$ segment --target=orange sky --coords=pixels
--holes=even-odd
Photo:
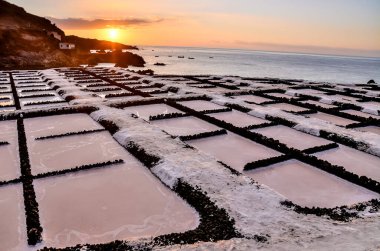
[[[238,0],[234,1],[226,0],[194,0],[190,1],[172,0],[110,0],[106,1],[96,0],[84,0],[80,1],[68,0],[61,2],[45,0],[12,0],[16,4],[22,6],[32,13],[48,17],[64,29],[66,33],[87,37],[111,40],[133,45],[191,46],[239,48],[263,50],[305,52],[312,53],[374,56],[380,57],[380,19],[378,14],[380,10],[380,0],[331,0],[327,1],[313,0]],[[110,36],[109,27],[117,27],[117,35]]]

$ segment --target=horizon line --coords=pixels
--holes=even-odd
[[[135,46],[139,48],[144,47],[166,47],[171,48],[169,47],[180,48],[201,48],[205,49],[226,50],[236,50],[245,51],[273,53],[290,54],[308,55],[311,56],[323,56],[352,58],[372,59],[376,59],[380,60],[380,56],[366,56],[347,54],[335,54],[311,52],[286,51],[278,50],[263,50],[257,49],[230,47],[221,47],[199,46],[183,46],[177,45],[179,46],[165,45],[139,45],[135,44],[130,46]],[[328,48],[330,47],[325,47]]]

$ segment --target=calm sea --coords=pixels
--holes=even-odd
[[[197,74],[236,75],[246,77],[269,77],[293,79],[301,79],[315,81],[323,81],[341,83],[366,83],[368,80],[373,79],[380,84],[380,58],[369,58],[338,56],[317,55],[290,53],[282,53],[241,50],[176,47],[141,47],[137,53],[144,57],[147,62],[147,67],[153,70],[158,74],[172,74],[181,75],[190,74],[199,75]],[[157,62],[166,64],[166,66],[153,66]]]

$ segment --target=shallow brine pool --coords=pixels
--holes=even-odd
[[[133,106],[124,108],[124,110],[130,113],[132,113],[148,121],[150,116],[155,116],[161,114],[180,113],[184,113],[172,107],[165,104],[153,104],[149,105]]]
[[[10,185],[8,186],[0,187],[0,245],[1,250],[14,251],[27,250],[28,246],[27,244],[25,216],[22,186],[20,185]]]
[[[273,101],[273,100],[266,98],[258,96],[252,95],[240,95],[238,96],[233,96],[233,98],[240,100],[242,100],[248,102],[252,102],[258,104],[265,103],[263,102]]]
[[[196,111],[212,110],[216,110],[226,108],[223,106],[221,106],[211,102],[203,100],[192,100],[194,101],[189,101],[177,102],[180,104],[187,107],[192,109]]]
[[[311,104],[323,107],[324,108],[330,109],[331,108],[336,108],[337,106],[329,104],[322,103],[317,101],[312,100],[308,100],[306,101],[300,101],[301,103],[310,104]]]
[[[360,176],[364,176],[363,175],[380,182],[380,158],[357,150],[352,148],[341,145],[339,145],[339,148],[332,149],[327,151],[320,152],[315,154],[318,158],[328,161],[333,164],[343,166],[347,171],[352,172]]]
[[[296,99],[298,98],[290,95],[288,95],[284,93],[267,93],[267,95],[274,97],[281,98],[290,99],[294,98],[292,99]]]
[[[234,126],[241,127],[246,127],[248,126],[261,124],[269,122],[269,121],[249,115],[238,111],[234,110],[230,112],[225,112],[209,114],[209,116],[216,118],[216,119],[224,121],[233,124]]]
[[[356,130],[364,132],[370,132],[380,135],[380,127],[376,126],[365,126],[367,127],[363,127],[355,128],[355,130]]]
[[[188,205],[179,197],[161,183],[139,162],[126,152],[121,155],[126,164],[114,165],[104,169],[98,169],[59,177],[36,180],[34,184],[39,205],[41,223],[44,229],[43,237],[47,246],[59,247],[72,246],[79,244],[89,243],[94,244],[126,239],[134,239],[144,237],[150,237],[177,232],[182,232],[196,228],[199,223],[199,217],[196,211]]]
[[[221,161],[230,166],[236,170],[241,172],[246,164],[252,162],[259,160],[282,155],[281,153],[254,142],[250,140],[235,134],[228,132],[228,134],[199,139],[195,140],[187,141],[188,144],[208,154],[213,155],[217,159]]]
[[[53,135],[63,134],[71,132],[77,132],[85,130],[103,129],[104,128],[94,121],[91,117],[86,114],[80,113],[76,114],[58,115],[53,116],[33,118],[27,119],[24,120],[25,129],[28,136],[34,138],[46,136]]]
[[[306,115],[306,117],[315,118],[326,121],[339,126],[346,126],[353,123],[357,123],[357,121],[352,120],[336,116],[320,112],[318,112],[314,114],[310,114]]]
[[[119,159],[122,152],[123,151],[107,131],[78,135],[42,140],[34,140],[29,137],[28,140],[28,147],[31,165],[33,174],[43,173],[47,172],[73,168],[78,166],[99,163]]]
[[[289,147],[291,147],[299,150],[303,150],[314,147],[328,144],[333,142],[314,136],[310,135],[282,125],[277,125],[279,126],[274,126],[261,128],[252,130],[251,131],[262,134],[267,137],[275,139],[285,144]]]
[[[371,117],[376,119],[380,119],[380,116],[367,113],[361,112],[362,111],[352,110],[344,110],[341,112],[345,113],[358,116],[362,117],[367,118]]]
[[[268,107],[272,107],[280,109],[287,112],[300,112],[305,111],[308,109],[301,107],[290,104],[284,103],[278,103],[274,104],[267,105]]]
[[[10,144],[4,145],[0,145],[0,181],[5,181],[17,178],[20,176],[21,172],[20,173],[18,142],[17,123],[14,119],[13,121],[0,121],[0,142],[7,142]]]
[[[243,173],[249,176],[261,184],[265,184],[295,203],[302,206],[313,207],[333,207],[345,205],[351,205],[360,202],[364,202],[375,198],[379,198],[378,194],[356,185],[304,163],[295,160],[291,160]]]
[[[155,125],[161,129],[174,136],[184,136],[202,133],[220,130],[220,128],[214,125],[194,117],[183,117],[177,118],[166,119],[151,121],[151,123]]]

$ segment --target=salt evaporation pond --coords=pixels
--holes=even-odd
[[[312,89],[298,89],[294,90],[291,90],[291,92],[293,92],[299,95],[299,94],[315,96],[316,95],[322,95],[326,94],[326,92]]]
[[[331,108],[336,108],[337,106],[329,104],[322,103],[317,101],[312,100],[308,100],[306,101],[300,101],[301,103],[310,104],[311,104],[323,107],[324,108],[330,109]]]
[[[358,98],[356,98],[348,96],[337,94],[338,95],[330,96],[333,100],[340,102],[346,103],[348,102],[352,103],[357,102]],[[335,89],[331,89],[334,91],[335,91]]]
[[[0,112],[4,112],[15,111],[16,110],[15,107],[7,107],[3,108],[5,107],[0,107]]]
[[[233,96],[233,98],[234,98],[248,102],[252,102],[258,104],[265,103],[263,102],[273,101],[273,100],[266,98],[258,96],[250,95],[241,95],[237,96]]]
[[[208,115],[217,119],[233,124],[234,126],[241,127],[245,127],[253,125],[256,125],[269,122],[269,121],[249,115],[245,113],[238,111],[234,110],[230,112],[223,112],[211,114]]]
[[[358,103],[358,105],[364,108],[374,110],[380,111],[380,103],[375,101],[371,101],[369,102],[364,102]]]
[[[367,118],[371,117],[376,119],[380,119],[380,116],[375,115],[355,110],[344,110],[341,112],[345,113],[358,116],[362,117]]]
[[[345,205],[351,205],[356,203],[363,202],[380,197],[377,193],[373,192],[349,182],[304,163],[294,160],[290,160],[273,165],[245,172],[245,176],[246,174],[261,184],[265,184],[293,202],[302,206],[313,207],[326,207],[330,208]]]
[[[196,228],[199,223],[199,217],[195,210],[189,206],[180,198],[156,179],[143,165],[126,152],[121,156],[126,164],[112,166],[105,169],[98,169],[75,174],[37,180],[34,184],[39,205],[41,224],[44,229],[43,238],[47,246],[62,247],[87,243],[94,244],[126,239],[130,240],[143,237],[150,237],[177,232],[182,232]]]
[[[61,105],[68,104],[65,102],[59,102],[61,101],[65,101],[59,97],[49,97],[47,98],[42,99],[38,98],[26,98],[20,99],[20,102],[22,109],[30,109],[31,107],[35,108],[36,107],[41,107],[57,105]],[[38,104],[41,102],[53,102],[49,104]],[[56,103],[54,103],[54,102],[58,102]]]
[[[103,127],[98,124],[93,120],[87,114],[83,114],[79,113],[79,114],[56,115],[54,116],[42,117],[26,119],[24,120],[25,128],[28,136],[34,139],[34,138],[46,136],[53,135],[63,134],[71,132],[77,132],[85,130],[90,130],[103,129]]]
[[[5,106],[14,105],[14,102],[12,94],[8,94],[6,95],[0,95],[0,106]]]
[[[22,186],[20,185],[10,185],[8,186],[0,187],[0,230],[0,240],[1,250],[13,251],[26,250],[27,248],[25,214],[24,208]]]
[[[10,144],[4,145],[0,145],[0,181],[5,181],[17,178],[21,175],[19,162],[18,145],[18,141],[17,124],[16,119],[12,121],[4,121],[0,122],[0,142],[7,142]]]
[[[187,107],[192,109],[196,111],[212,110],[216,110],[226,108],[224,107],[211,102],[203,100],[193,100],[191,101],[187,101],[177,102],[180,104]]]
[[[104,99],[104,100],[113,101],[120,101],[124,102],[129,101],[133,101],[141,99],[143,97],[136,95],[131,96],[117,97],[105,97],[105,95],[98,95],[97,93],[97,97],[98,96]]]
[[[0,87],[0,93],[5,93],[12,92],[11,86],[9,85],[3,85],[1,86]]]
[[[313,118],[315,118],[326,121],[339,126],[346,126],[353,123],[357,123],[357,121],[352,120],[336,116],[320,112],[318,112],[314,114],[310,114],[306,115],[306,117]]]
[[[157,91],[160,91],[161,89],[162,88],[153,87],[151,88],[145,88],[137,89],[140,91],[145,93],[149,93]]]
[[[230,166],[236,170],[241,172],[246,164],[254,161],[282,155],[281,153],[254,142],[250,140],[235,134],[228,132],[228,134],[215,136],[211,137],[194,140],[187,141],[188,144],[208,154],[212,155],[217,159],[221,161]]]
[[[184,136],[202,133],[220,130],[220,128],[214,125],[194,117],[183,117],[177,118],[166,119],[151,121],[151,123],[155,125],[161,129],[174,136]]]
[[[277,108],[287,112],[302,112],[307,110],[307,109],[290,104],[284,103],[278,103],[274,104],[267,105],[265,106]]]
[[[211,88],[207,88],[203,90],[206,90],[211,93],[217,93],[230,92],[230,90],[226,88],[220,87],[215,87]]]
[[[22,105],[25,105],[25,103],[39,102],[52,101],[62,101],[63,99],[61,97],[57,96],[49,96],[47,97],[40,97],[36,98],[30,97],[31,98],[26,97],[20,98],[20,101]]]
[[[360,176],[364,176],[363,175],[380,182],[380,158],[376,156],[362,152],[352,148],[341,145],[339,145],[339,148],[332,149],[314,154],[316,156],[321,159],[325,160],[335,165],[339,165],[344,167],[348,171],[352,172]]]
[[[42,86],[34,86],[26,87],[18,86],[17,88],[17,92],[19,93],[23,93],[27,92],[30,93],[27,91],[36,89],[41,90],[45,90],[43,91],[49,90],[51,91],[52,90],[50,86],[46,85]]]
[[[48,94],[52,94],[56,95],[57,93],[55,91],[51,90],[44,90],[40,91],[28,92],[18,93],[19,98],[28,97],[32,96],[33,95]]]
[[[267,137],[275,139],[285,144],[290,147],[300,150],[304,150],[313,147],[320,146],[332,143],[332,142],[327,140],[298,131],[282,125],[267,127],[251,130],[253,132],[259,133]]]
[[[179,113],[184,113],[172,107],[165,104],[152,104],[150,105],[134,106],[123,108],[127,112],[132,113],[148,121],[150,116],[154,116],[162,114]]]
[[[281,98],[290,99],[294,98],[292,99],[298,99],[297,97],[291,96],[287,94],[281,93],[267,93],[267,95],[274,97]]]
[[[356,130],[364,132],[370,132],[380,135],[380,127],[376,126],[365,126],[367,127],[363,127],[355,128],[355,130]]]
[[[35,104],[21,107],[23,108],[21,109],[31,109],[38,108],[36,109],[41,108],[53,108],[65,106],[68,106],[68,103],[64,102],[57,102],[59,103],[45,104]]]
[[[120,91],[116,90],[117,91],[111,90],[113,91],[103,91],[96,94],[96,95],[104,97],[105,95],[110,94],[131,94],[131,92],[123,90],[118,90]],[[107,88],[109,87],[104,87]],[[89,90],[91,90],[90,88]]]
[[[73,168],[78,166],[103,162],[120,158],[121,151],[118,144],[113,140],[108,131],[94,133],[57,138],[42,140],[35,140],[28,138],[28,147],[31,165],[33,174],[43,173],[47,172]]]

